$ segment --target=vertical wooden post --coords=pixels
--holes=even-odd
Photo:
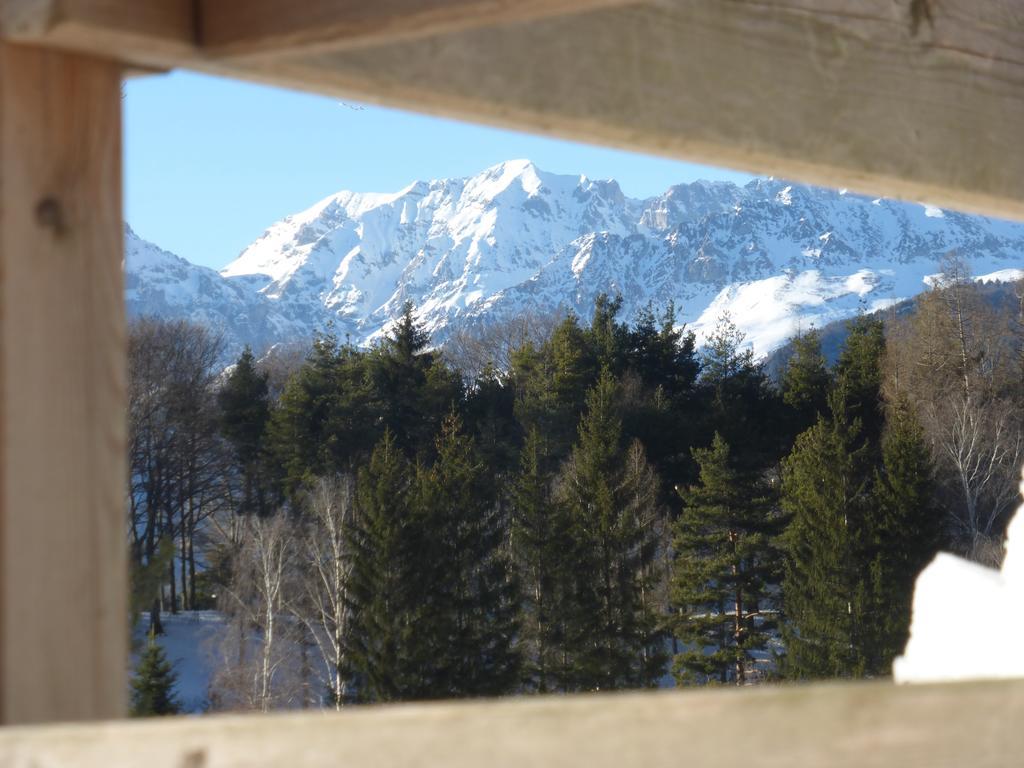
[[[127,623],[125,528],[126,365],[122,265],[120,70],[116,64],[79,56],[0,43],[0,724],[116,717],[124,714],[126,697]]]

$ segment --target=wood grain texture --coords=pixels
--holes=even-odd
[[[120,73],[117,65],[71,55],[0,44],[0,723],[18,723],[115,717],[124,714],[127,683],[127,577],[125,545],[126,353],[122,267]]]
[[[364,708],[345,712],[163,719],[79,726],[0,729],[0,768],[40,765],[49,768],[77,767],[222,768],[377,766],[477,768],[573,767],[590,768],[662,768],[732,766],[751,768],[946,768],[1019,766],[1024,747],[1024,682],[898,687],[884,683],[570,697],[542,697],[500,701]]]
[[[1024,218],[1024,154],[1019,149],[1024,121],[1024,5],[1006,0],[929,3],[930,15],[914,17],[911,3],[871,0],[862,3],[783,0],[662,0],[658,3],[444,36],[367,51],[355,51],[249,66],[249,75],[375,102],[829,185],[1004,216]]]
[[[619,6],[619,0],[384,0],[368,4],[351,0],[197,0],[195,15],[189,0],[0,0],[0,22],[19,8],[60,8],[59,23],[17,38],[104,54],[137,66],[176,66],[513,128],[1006,217],[1024,218],[1024,154],[1018,150],[1024,118],[1024,4],[1015,0],[649,0]]]
[[[510,22],[520,22],[634,3],[639,0],[373,0],[305,0],[299,4],[292,0],[203,0],[199,6],[199,42],[205,55],[214,57],[276,53],[306,53],[316,50],[365,47]]]
[[[195,0],[0,0],[0,37],[11,41],[91,54],[98,57],[110,58],[144,69],[161,69],[184,63],[197,56]]]

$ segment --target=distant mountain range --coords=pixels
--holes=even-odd
[[[796,331],[883,307],[921,292],[943,253],[956,249],[979,277],[996,281],[1024,278],[1024,224],[762,178],[744,185],[701,181],[673,186],[660,196],[641,200],[626,197],[615,181],[546,173],[524,159],[498,164],[473,177],[417,182],[392,194],[340,192],[273,225],[220,272],[192,264],[126,231],[127,302],[130,314],[188,318],[222,330],[232,357],[247,343],[259,352],[279,343],[308,339],[331,321],[338,336],[366,345],[381,336],[409,298],[437,344],[457,329],[536,311],[570,310],[587,319],[598,293],[621,294],[626,321],[650,303],[657,310],[673,300],[683,321],[703,337],[726,310],[761,356],[779,347]]]

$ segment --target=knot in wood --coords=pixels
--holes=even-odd
[[[51,230],[57,236],[63,235],[66,231],[66,224],[62,207],[59,201],[53,197],[45,197],[37,204],[35,212],[36,220],[40,227]]]

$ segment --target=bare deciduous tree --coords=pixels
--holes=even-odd
[[[301,602],[293,606],[293,612],[308,631],[319,653],[323,671],[323,682],[329,691],[335,708],[340,708],[345,698],[345,650],[346,630],[350,612],[347,599],[347,584],[351,563],[348,541],[348,530],[354,516],[354,489],[350,476],[318,477],[306,491],[304,507],[307,517],[301,540],[303,563]]]
[[[283,511],[264,518],[253,516],[242,519],[242,537],[233,562],[231,584],[226,586],[223,607],[232,620],[235,634],[226,638],[222,665],[212,684],[211,700],[217,708],[267,710],[296,704],[301,690],[300,670],[294,668],[297,645],[302,641],[287,605],[296,588],[295,562],[297,545],[294,524]]]

